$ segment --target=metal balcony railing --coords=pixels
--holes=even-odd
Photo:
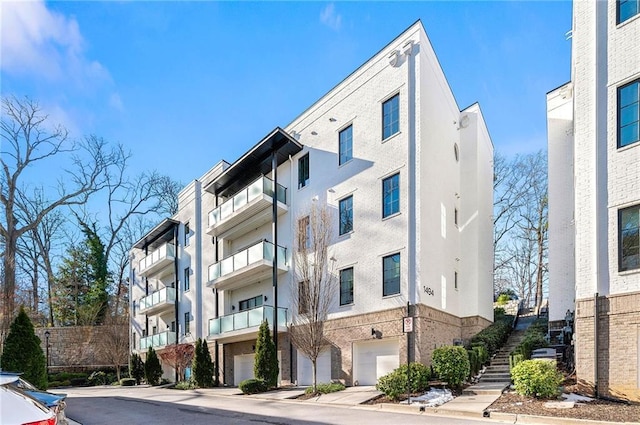
[[[156,348],[165,346],[176,342],[176,336],[175,332],[167,331],[157,334],[141,338],[140,341],[140,350],[146,350],[150,347]]]
[[[208,271],[208,281],[210,282],[230,274],[243,268],[262,261],[272,262],[275,252],[273,243],[265,241],[261,241],[252,246],[241,251],[216,263],[209,266]],[[278,261],[277,267],[282,268],[287,268],[287,249],[277,245]]]
[[[263,306],[251,309],[209,320],[209,336],[217,336],[229,332],[257,327],[265,320],[271,325],[273,321],[273,312],[274,306]],[[287,308],[277,308],[277,319],[279,327],[288,325]]]
[[[175,301],[176,297],[176,292],[175,288],[170,287],[166,287],[140,299],[139,304],[139,308],[141,312],[143,312],[157,306],[165,304],[169,305],[173,305]]]
[[[140,260],[139,265],[139,271],[143,272],[148,269],[162,260],[167,259],[175,259],[175,245],[167,243],[155,250],[151,253]]]

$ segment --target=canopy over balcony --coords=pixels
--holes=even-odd
[[[268,135],[240,158],[209,184],[205,186],[205,190],[219,196],[231,196],[248,186],[260,175],[267,175],[272,169],[272,153],[276,153],[277,167],[288,160],[290,156],[294,155],[302,150],[302,145],[278,126]]]

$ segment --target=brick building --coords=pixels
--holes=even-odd
[[[640,3],[633,1],[573,2],[573,13],[571,82],[547,94],[549,145],[549,213],[550,326],[552,330],[561,327],[567,310],[575,310],[575,357],[578,379],[601,395],[640,401],[640,80]]]
[[[478,104],[459,109],[421,22],[416,22],[285,127],[275,129],[233,163],[222,161],[180,193],[178,213],[149,232],[132,249],[131,293],[132,307],[132,346],[143,353],[150,345],[161,351],[166,345],[206,338],[217,364],[220,381],[233,386],[252,375],[257,326],[265,318],[276,328],[281,382],[311,383],[310,361],[295,350],[286,331],[294,312],[291,291],[298,285],[294,252],[297,230],[313,204],[327,206],[335,220],[332,226],[331,259],[339,289],[325,326],[327,345],[318,362],[318,382],[340,380],[347,384],[369,385],[407,360],[407,351],[416,360],[429,365],[433,348],[470,337],[492,321],[492,145]],[[413,339],[405,337],[401,323],[409,305],[416,324]]]

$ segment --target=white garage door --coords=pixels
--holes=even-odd
[[[331,380],[331,353],[330,349],[324,350],[326,351],[321,352],[317,359],[317,383],[329,383]],[[312,385],[312,364],[310,360],[298,351],[297,360],[297,375],[298,385]]]
[[[383,340],[360,342],[354,343],[353,350],[353,369],[354,383],[357,381],[359,385],[375,385],[379,378],[399,367],[399,341],[395,339],[393,340]]]
[[[246,354],[242,355],[238,355],[234,356],[234,385],[238,386],[241,381],[248,379],[254,378],[254,364],[255,354]],[[281,369],[281,353],[279,350],[278,354],[278,358],[279,364]],[[278,376],[278,384],[281,380],[281,371],[280,369]]]

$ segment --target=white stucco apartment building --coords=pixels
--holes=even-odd
[[[493,147],[478,104],[459,109],[423,27],[419,20],[396,38],[285,127],[274,130],[233,163],[221,162],[181,191],[179,212],[153,229],[134,246],[131,279],[132,347],[143,354],[150,345],[161,352],[167,345],[206,338],[218,367],[219,382],[234,385],[253,376],[253,360],[258,324],[265,318],[273,325],[277,316],[277,336],[281,383],[310,384],[310,363],[292,346],[286,327],[292,316],[291,289],[298,284],[293,253],[296,227],[315,202],[333,211],[331,255],[339,290],[325,326],[328,347],[319,358],[318,381],[340,380],[348,385],[374,385],[378,378],[407,361],[407,350],[412,359],[429,365],[433,348],[468,338],[492,322],[492,215]],[[408,339],[401,328],[409,303],[416,330]]]
[[[574,2],[573,13],[571,82],[547,94],[549,145],[549,215],[550,327],[559,327],[567,310],[575,310],[575,359],[578,378],[602,395],[640,401],[640,112],[640,2],[635,1],[620,1]]]

